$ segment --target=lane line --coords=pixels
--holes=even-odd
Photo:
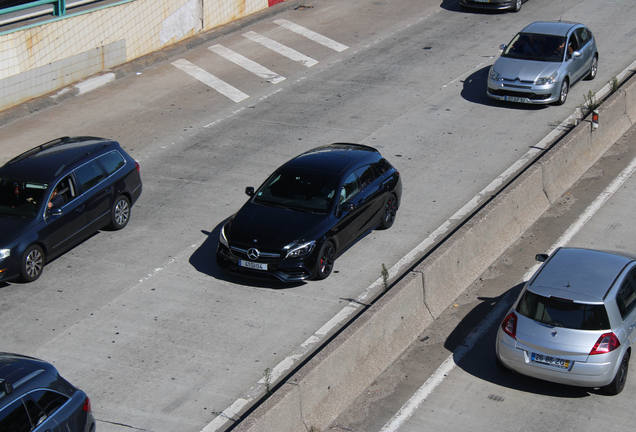
[[[402,407],[386,425],[379,432],[395,432],[405,423],[432,392],[457,365],[462,358],[494,323],[497,318],[501,315],[513,304],[510,290],[499,303],[467,338],[462,345],[451,354],[447,358],[431,376]],[[586,209],[579,217],[550,248],[548,253],[550,254],[559,247],[564,246],[576,235],[603,205],[624,183],[636,170],[636,157]],[[537,264],[524,274],[523,281],[528,281],[541,264]]]
[[[336,51],[341,52],[349,48],[347,46],[320,34],[294,23],[284,19],[279,19],[274,21],[274,23],[284,28],[301,35],[311,40]]]
[[[179,59],[171,63],[171,64],[183,71],[194,78],[207,85],[228,98],[235,102],[239,102],[249,97],[249,96],[232,86],[188,61],[184,59]]]
[[[208,49],[250,72],[264,79],[273,84],[275,84],[285,80],[286,78],[281,76],[261,65],[219,44],[216,44],[208,48]]]
[[[311,67],[319,62],[293,49],[273,40],[259,34],[253,31],[250,31],[242,35],[243,36],[263,46],[288,58],[294,61],[300,62],[302,64],[307,67]]]

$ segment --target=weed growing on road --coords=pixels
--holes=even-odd
[[[610,86],[610,93],[613,93],[617,91],[619,87],[619,83],[617,77],[613,77],[608,83]]]
[[[270,368],[266,368],[264,371],[263,376],[264,383],[266,388],[267,395],[271,394],[271,379],[272,377]]]
[[[385,266],[384,262],[382,265],[382,269],[381,274],[383,279],[384,287],[384,292],[387,292],[388,290],[388,283],[389,273]]]
[[[596,99],[596,94],[590,90],[587,95],[583,95],[584,99],[584,103],[581,107],[585,116],[600,106],[601,102]]]

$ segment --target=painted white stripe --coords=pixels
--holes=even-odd
[[[286,57],[294,61],[299,62],[305,66],[310,67],[318,63],[319,62],[291,48],[277,42],[264,36],[260,35],[252,31],[250,31],[242,35],[245,37],[261,45]]]
[[[294,23],[284,19],[279,19],[274,21],[274,23],[284,28],[301,35],[311,40],[336,51],[341,52],[349,48],[347,46],[342,44],[320,34]]]
[[[509,291],[502,300],[480,324],[459,348],[446,359],[435,372],[402,407],[386,425],[379,432],[395,432],[410,418],[415,411],[452,370],[461,359],[476,343],[489,327],[493,325],[493,321],[512,305]],[[559,247],[565,246],[572,239],[603,205],[623,184],[636,170],[636,157],[587,208],[579,217],[551,247],[548,253],[550,254]],[[524,274],[523,280],[527,281],[541,265],[537,264]]]
[[[235,102],[239,102],[249,97],[248,95],[216,77],[215,76],[184,59],[179,59],[171,63],[176,67],[187,73],[194,78],[211,87],[223,95]]]
[[[273,84],[275,84],[285,80],[285,78],[257,63],[219,44],[216,44],[208,48],[208,49],[252,73],[264,79]]]

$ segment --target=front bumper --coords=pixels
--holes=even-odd
[[[466,7],[478,9],[499,10],[504,10],[513,9],[515,1],[497,1],[481,2],[473,0],[460,0],[460,5]]]
[[[611,383],[616,373],[618,359],[622,356],[621,350],[616,350],[610,353],[592,356],[588,356],[587,361],[573,361],[567,370],[530,361],[530,350],[516,347],[517,343],[514,339],[504,333],[499,329],[496,344],[496,354],[501,362],[508,368],[516,372],[532,377],[552,382],[574,386],[595,388],[605,386]]]
[[[533,104],[548,104],[553,103],[559,100],[561,83],[559,82],[553,84],[540,86],[530,85],[523,85],[510,81],[505,80],[501,81],[495,81],[489,78],[487,88],[487,93],[488,97],[498,100],[520,103]]]

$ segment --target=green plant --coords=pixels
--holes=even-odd
[[[266,389],[267,394],[271,394],[271,378],[272,380],[271,372],[270,368],[266,368],[263,374],[263,378]]]
[[[389,273],[385,266],[384,262],[382,265],[382,269],[381,273],[383,280],[384,288],[384,292],[388,291],[388,283]]]
[[[619,83],[617,77],[613,77],[608,83],[610,86],[610,93],[613,93],[617,91],[619,87]]]
[[[584,116],[588,114],[600,106],[601,102],[596,99],[596,94],[590,90],[587,95],[583,95],[584,99],[584,103],[581,107],[584,112]]]

